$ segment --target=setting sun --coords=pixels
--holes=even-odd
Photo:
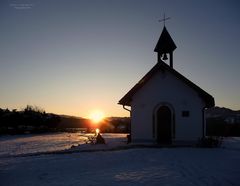
[[[96,110],[94,111],[90,114],[90,119],[95,123],[97,123],[103,120],[104,116],[104,113],[102,111]]]

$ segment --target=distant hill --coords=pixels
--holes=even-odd
[[[240,123],[240,110],[232,110],[228,108],[222,107],[212,107],[214,108],[207,109],[206,112],[206,118],[208,119],[210,118],[221,119],[228,123]]]
[[[58,128],[62,129],[73,128],[86,128],[87,131],[90,131],[95,128],[100,128],[101,132],[129,132],[130,122],[130,118],[128,117],[107,117],[101,122],[96,125],[89,119],[84,118],[80,117],[64,115],[59,115],[60,117],[60,121],[57,127]]]
[[[230,108],[221,107],[215,106],[217,107],[210,108],[206,110],[206,113],[207,117],[221,117],[219,116],[223,117],[229,115],[236,115],[240,114],[240,110],[237,110],[237,111],[229,109]]]
[[[59,125],[58,123],[58,128],[87,128],[90,121],[88,120],[90,119],[86,119],[81,117],[72,116],[64,115],[59,115],[61,119],[60,120]]]
[[[240,136],[240,111],[232,110],[228,108],[220,107],[212,107],[214,108],[207,109],[206,112],[206,129],[207,135],[214,136]]]

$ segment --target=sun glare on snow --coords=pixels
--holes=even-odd
[[[104,113],[102,111],[96,110],[94,111],[90,114],[90,119],[95,123],[97,123],[103,120],[104,118]]]

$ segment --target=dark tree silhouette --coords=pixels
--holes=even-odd
[[[18,111],[14,108],[11,112],[9,109],[0,109],[0,134],[4,134],[6,133],[10,134],[29,133],[34,133],[51,131],[53,129],[57,127],[60,121],[60,116],[53,114],[49,114],[39,107],[27,105],[25,109]]]

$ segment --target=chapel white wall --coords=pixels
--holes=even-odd
[[[133,142],[136,141],[155,141],[155,138],[153,138],[153,116],[154,108],[159,104],[163,103],[167,103],[171,104],[174,109],[175,119],[175,140],[183,141],[188,140],[196,140],[202,136],[202,109],[204,106],[202,99],[197,95],[199,94],[183,82],[175,77],[170,72],[166,71],[165,72],[159,71],[161,73],[156,73],[133,97],[131,105],[132,109],[131,118],[132,128],[131,126],[132,138]],[[182,117],[182,111],[186,110],[190,112],[189,117]]]

